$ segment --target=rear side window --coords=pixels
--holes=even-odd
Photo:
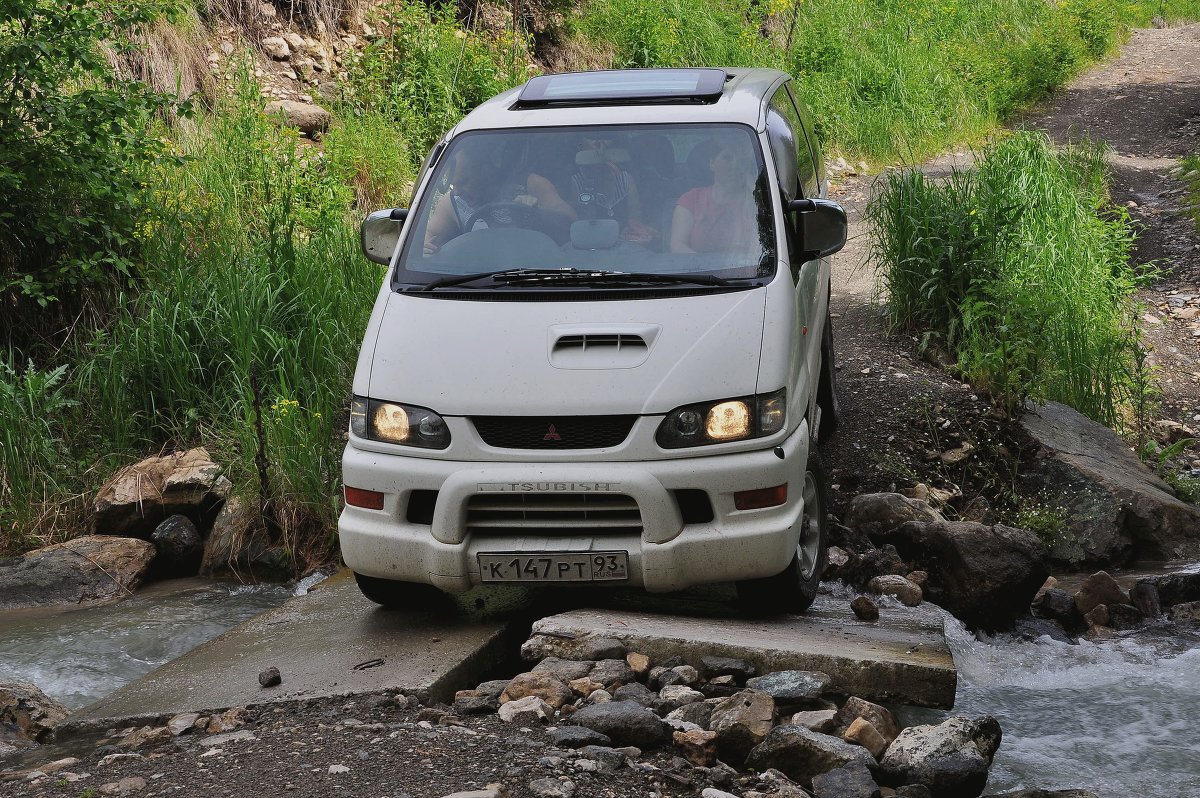
[[[767,112],[767,127],[780,184],[789,199],[804,196],[815,196],[818,192],[818,180],[815,166],[803,122],[794,105],[791,97],[785,87],[781,87],[772,98]]]

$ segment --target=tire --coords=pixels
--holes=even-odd
[[[828,536],[826,477],[819,453],[813,447],[810,451],[804,479],[804,509],[801,521],[801,535],[791,562],[784,570],[774,576],[737,582],[738,601],[745,613],[758,616],[787,613],[801,613],[808,609],[815,600],[824,568]]]
[[[427,610],[433,605],[444,603],[446,596],[432,585],[399,581],[367,576],[354,572],[356,582],[362,594],[369,600],[387,609],[402,609],[409,608]]]
[[[827,313],[821,347],[821,368],[817,394],[817,403],[821,411],[820,424],[817,434],[818,440],[823,441],[828,440],[838,429],[840,422],[840,404],[837,393],[836,380],[836,365],[831,317]]]

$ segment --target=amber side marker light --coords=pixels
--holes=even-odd
[[[787,483],[777,486],[768,488],[735,492],[734,496],[736,510],[742,510],[758,509],[783,505],[787,500]]]
[[[382,510],[384,506],[385,493],[345,486],[344,491],[345,500],[348,505],[375,510]]]

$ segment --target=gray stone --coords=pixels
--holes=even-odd
[[[221,467],[213,462],[205,448],[196,448],[184,452],[149,457],[120,470],[100,488],[93,502],[96,534],[108,534],[148,539],[155,528],[170,515],[180,514],[191,518],[200,530],[208,528],[221,504],[230,496],[232,485],[221,473]]]
[[[1161,605],[1165,607],[1187,602],[1200,601],[1200,572],[1193,573],[1180,573],[1154,577],[1152,581],[1159,594]]]
[[[1111,607],[1116,604],[1131,604],[1129,597],[1112,576],[1104,571],[1099,571],[1086,578],[1074,597],[1075,604],[1081,614],[1086,615],[1098,605],[1103,604]]]
[[[84,536],[29,552],[21,556],[0,560],[0,609],[82,603],[128,596],[142,583],[155,556],[154,544],[139,539],[107,536]]]
[[[840,767],[815,776],[812,785],[815,798],[880,798],[880,787],[874,780],[868,768],[857,762],[853,762]]]
[[[631,701],[610,701],[584,707],[570,717],[568,723],[586,727],[606,735],[616,744],[637,746],[641,748],[652,748],[670,742],[672,729],[649,709]]]
[[[870,591],[877,594],[894,596],[905,605],[911,607],[916,606],[921,603],[923,596],[921,588],[905,577],[895,574],[887,574],[874,577],[870,580],[867,586]]]
[[[801,704],[819,699],[829,687],[831,679],[826,673],[811,671],[790,670],[776,672],[749,679],[746,684],[748,688],[766,693],[772,697],[777,704]]]
[[[191,733],[194,729],[196,723],[199,718],[199,713],[191,712],[177,714],[170,718],[167,723],[167,727],[175,736]]]
[[[932,794],[926,786],[918,784],[906,785],[897,788],[896,793],[897,798],[932,798]]]
[[[0,730],[11,729],[17,740],[27,740],[35,742],[46,742],[51,735],[55,726],[67,717],[68,711],[61,703],[45,694],[42,690],[32,683],[17,681],[0,681]]]
[[[531,695],[499,705],[498,714],[501,720],[521,726],[532,726],[544,723],[553,715],[554,710],[543,700],[537,696]]]
[[[632,682],[621,686],[612,693],[614,699],[618,701],[634,701],[646,707],[654,707],[658,701],[658,695],[639,682]]]
[[[685,705],[704,701],[704,694],[686,685],[671,685],[661,689],[654,709],[661,715],[665,715]]]
[[[680,680],[672,684],[692,686],[696,684],[700,679],[699,673],[697,669],[689,665],[674,665],[670,670],[680,678]]]
[[[621,766],[635,749],[616,749],[607,744],[587,744],[580,749],[580,753],[602,764],[605,769],[614,771]]]
[[[826,734],[832,733],[838,726],[837,720],[838,710],[834,709],[826,709],[824,710],[812,710],[797,712],[790,719],[790,724],[801,726],[815,732]]]
[[[1039,448],[1038,456],[1030,461],[1037,466],[1023,475],[1028,490],[1043,495],[1048,503],[1064,508],[1065,533],[1050,545],[1050,555],[1058,562],[1073,567],[1088,563],[1121,563],[1137,553],[1140,558],[1168,560],[1194,558],[1200,551],[1200,508],[1180,501],[1167,484],[1153,474],[1114,432],[1060,403],[1049,402],[1041,406],[1029,406],[1018,422],[1020,427]]]
[[[264,114],[271,119],[280,120],[286,126],[296,128],[303,134],[311,138],[315,138],[328,129],[332,119],[330,112],[320,106],[315,104],[286,99],[273,101],[267,104],[264,109]]]
[[[757,675],[757,669],[753,664],[737,658],[706,655],[701,658],[700,672],[705,679],[710,679],[721,676],[731,676],[740,681]]]
[[[1200,601],[1195,602],[1187,602],[1174,605],[1170,607],[1169,616],[1172,621],[1176,623],[1183,623],[1192,624],[1200,622]]]
[[[289,58],[291,54],[291,50],[286,40],[282,37],[275,36],[262,39],[261,44],[264,52],[274,60],[285,60]]]
[[[489,714],[498,710],[499,702],[497,697],[487,695],[478,690],[462,690],[455,693],[453,705],[454,712],[459,715]]]
[[[460,791],[442,797],[445,798],[509,798],[510,792],[497,782],[496,784],[489,784],[486,788],[479,790]],[[397,798],[407,798],[407,793],[397,793]]]
[[[623,659],[603,659],[598,661],[588,674],[588,678],[603,685],[611,692],[619,686],[633,683],[637,681],[634,671]]]
[[[286,579],[292,574],[293,566],[290,555],[282,545],[272,541],[256,513],[237,496],[225,502],[215,520],[207,540],[200,570],[201,575],[211,577],[232,576],[245,580],[274,580]]]
[[[732,675],[714,677],[708,681],[701,684],[700,689],[703,694],[709,698],[718,697],[724,698],[732,695],[739,690],[738,682],[736,677]]]
[[[568,778],[547,778],[533,779],[529,784],[529,788],[532,793],[539,798],[572,798],[576,792],[576,784]]]
[[[895,546],[900,556],[929,574],[931,589],[928,599],[935,601],[969,626],[990,629],[1008,626],[1014,618],[1027,614],[1031,602],[1049,574],[1044,562],[1046,550],[1031,532],[1000,525],[988,526],[971,522],[948,522],[930,523],[908,522],[886,534],[882,539]]]
[[[848,728],[855,719],[861,718],[871,723],[889,744],[899,735],[901,728],[894,716],[888,709],[882,706],[857,697],[850,697],[837,713],[837,726],[841,728]]]
[[[1162,615],[1162,607],[1159,590],[1153,580],[1141,579],[1131,589],[1129,594],[1131,603],[1146,617],[1155,618]]]
[[[540,634],[538,630],[541,622],[534,624],[533,635],[521,646],[521,656],[528,661],[543,660],[549,657],[557,657],[569,660],[584,660],[623,659],[628,652],[624,643],[614,638],[589,634],[567,637],[551,634]]]
[[[258,680],[260,687],[267,688],[279,685],[282,681],[280,672],[277,667],[272,666],[259,673]]]
[[[475,688],[479,693],[490,698],[498,699],[508,685],[510,680],[504,679],[492,680],[481,683]]]
[[[768,735],[775,721],[775,702],[769,694],[751,689],[747,689],[725,699],[715,706],[710,717],[709,730],[717,732],[717,747],[723,761],[737,766],[744,762],[748,753]]]
[[[1068,632],[1078,633],[1085,628],[1085,622],[1072,596],[1064,590],[1057,588],[1051,588],[1040,591],[1031,605],[1032,612],[1038,617],[1058,622]]]
[[[798,783],[808,783],[816,776],[851,763],[858,763],[868,768],[874,768],[876,763],[873,757],[862,747],[848,743],[836,737],[818,733],[797,725],[781,725],[775,727],[760,744],[751,751],[746,761],[747,767],[757,769],[776,768]]]
[[[905,728],[888,749],[880,763],[880,774],[887,783],[898,784],[918,783],[927,786],[935,798],[968,798],[982,794],[993,757],[1000,744],[1002,734],[998,722],[988,715],[974,720],[964,716],[953,716],[940,724]]]
[[[877,493],[873,494],[861,494],[853,498],[845,521],[846,525],[856,530],[873,535],[891,530],[906,522],[912,521],[933,522],[946,520],[941,514],[925,501],[909,498],[897,493]]]
[[[562,659],[557,657],[548,657],[533,667],[531,672],[542,672],[547,671],[552,673],[565,683],[587,676],[595,665],[593,661],[583,661]]]
[[[558,748],[574,749],[592,745],[605,746],[610,746],[612,741],[607,735],[583,726],[562,726],[551,730],[548,734],[550,742]]]
[[[713,706],[705,701],[699,701],[681,706],[667,714],[666,718],[690,723],[707,730],[709,727]]]
[[[1022,639],[1032,642],[1047,637],[1060,643],[1071,644],[1075,642],[1058,622],[1049,619],[1029,618],[1020,618],[1015,622],[1013,632]]]
[[[204,549],[204,542],[194,522],[186,516],[177,514],[168,517],[152,531],[151,538],[157,552],[154,564],[156,573],[162,576],[192,576],[196,574],[200,565]]]

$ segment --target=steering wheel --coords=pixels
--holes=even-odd
[[[465,222],[464,227],[467,232],[473,230],[476,222],[483,221],[490,227],[529,227],[535,211],[535,207],[513,201],[493,201],[485,204],[476,209]]]

